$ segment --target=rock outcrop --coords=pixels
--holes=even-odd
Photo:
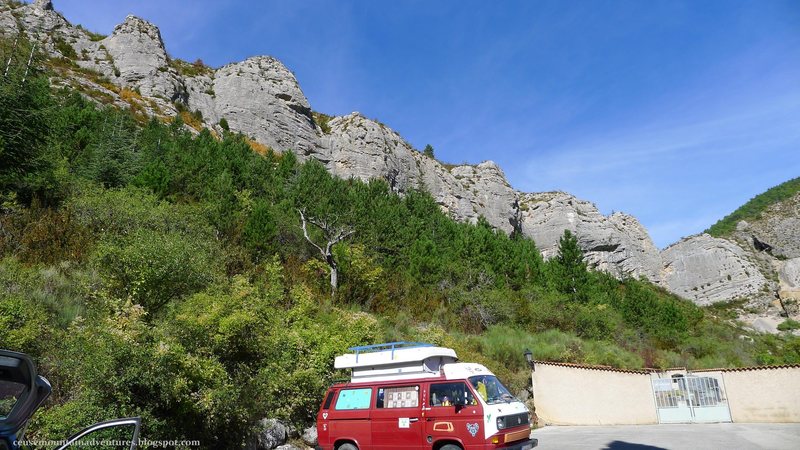
[[[789,288],[795,288],[800,289],[800,258],[794,258],[789,260],[785,261],[780,272],[780,279],[783,285]]]
[[[704,234],[686,238],[664,250],[662,256],[664,264],[661,277],[663,285],[672,292],[689,299],[700,305],[706,305],[721,301],[746,298],[765,294],[763,289],[768,288],[767,280],[755,264],[751,262],[744,250],[731,241]]]
[[[751,220],[742,226],[740,230],[737,226],[737,231],[754,236],[761,241],[769,244],[772,248],[771,253],[789,258],[795,258],[800,257],[800,193],[796,193],[793,197],[781,202],[776,203],[766,208],[757,220]]]
[[[272,57],[260,56],[250,58],[241,62],[229,64],[216,71],[213,78],[214,111],[201,110],[204,116],[209,115],[212,119],[225,118],[232,130],[241,132],[268,146],[277,151],[293,150],[301,160],[316,152],[318,147],[318,130],[312,119],[310,106],[294,76],[282,63]]]
[[[325,164],[331,173],[343,178],[353,178],[365,181],[374,178],[385,179],[394,192],[403,193],[418,187],[421,176],[414,150],[400,135],[384,125],[369,119],[355,112],[346,116],[336,117],[328,122],[330,132],[322,138],[324,150],[319,152],[317,158]]]
[[[632,216],[620,213],[605,216],[600,213],[594,204],[576,198],[569,194],[560,192],[533,194],[523,194],[520,201],[521,215],[521,231],[535,241],[545,257],[551,257],[557,254],[559,240],[567,228],[576,235],[589,263],[598,270],[604,270],[621,276],[625,275],[637,277],[643,276],[654,281],[658,281],[661,263],[659,253],[643,226]]]
[[[778,295],[787,314],[792,315],[796,315],[800,314],[800,256],[783,262],[779,271],[779,284]]]
[[[113,75],[117,84],[138,89],[143,97],[160,97],[173,101],[185,99],[185,88],[176,70],[168,66],[168,56],[159,29],[151,23],[129,14],[124,22],[117,26],[109,37],[102,40],[98,47],[103,46],[111,60],[114,68]]]
[[[288,436],[288,427],[276,419],[263,419],[258,422],[256,430],[248,437],[245,447],[248,450],[269,450],[277,448],[286,443]]]

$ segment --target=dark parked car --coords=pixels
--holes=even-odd
[[[43,377],[38,375],[32,359],[26,354],[0,349],[0,450],[18,450],[36,447],[24,444],[24,432],[29,420],[37,409],[41,406],[51,393],[51,384]],[[104,447],[137,449],[141,422],[139,417],[112,420],[95,424],[66,439],[57,445],[57,450],[80,447],[89,439],[108,436],[107,431],[113,429],[131,429],[130,435],[122,443],[109,441],[109,445],[101,445]]]

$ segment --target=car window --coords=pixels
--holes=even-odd
[[[324,402],[323,409],[325,410],[329,409],[333,399],[335,392],[336,391],[330,391],[327,395]]]
[[[376,408],[410,408],[419,406],[419,385],[414,386],[394,387],[382,387],[378,389],[376,404]]]
[[[467,405],[475,405],[477,402],[472,393],[464,382],[452,382],[450,383],[445,383],[431,384],[430,389],[430,406],[444,406]]]
[[[15,382],[7,380],[0,380],[0,419],[5,419],[11,412],[20,397],[25,391],[25,385]]]
[[[346,389],[340,391],[335,406],[335,410],[347,410],[368,409],[370,404],[372,388],[362,388],[360,389]]]
[[[480,397],[488,404],[493,404],[502,403],[514,400],[514,398],[503,384],[493,375],[482,375],[469,378],[470,381],[473,387]]]

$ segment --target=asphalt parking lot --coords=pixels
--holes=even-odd
[[[546,450],[559,449],[653,450],[668,449],[746,449],[795,450],[800,449],[800,424],[741,424],[725,423],[723,424],[674,424],[634,426],[550,426],[535,430],[531,436],[539,439],[538,449]]]

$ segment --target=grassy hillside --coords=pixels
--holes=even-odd
[[[204,448],[239,448],[253,423],[265,416],[308,425],[325,389],[334,377],[333,358],[353,345],[403,339],[427,341],[456,348],[462,359],[483,362],[518,390],[525,387],[529,376],[522,353],[527,346],[540,359],[633,367],[686,365],[700,367],[800,362],[800,340],[794,337],[752,335],[648,283],[587,271],[574,236],[563,236],[559,258],[544,262],[531,239],[494,232],[484,220],[473,226],[450,220],[425,191],[398,197],[380,180],[368,183],[332,178],[318,162],[299,163],[292,154],[255,153],[246,137],[229,133],[217,138],[205,130],[194,136],[184,129],[180,116],[170,123],[143,120],[131,112],[98,107],[72,91],[50,89],[46,73],[23,74],[15,70],[0,82],[0,347],[31,353],[52,384],[55,393],[31,424],[31,438],[60,438],[90,423],[112,417],[142,415],[148,439],[201,439]],[[331,296],[328,263],[303,235],[300,212],[331,229],[354,232],[332,248],[339,273],[338,291]],[[325,232],[309,224],[309,237],[324,247]]]
[[[717,222],[705,231],[713,236],[719,237],[728,235],[734,231],[738,222],[743,220],[748,221],[758,220],[760,216],[769,206],[786,200],[792,197],[800,191],[800,177],[798,177],[771,188],[764,192],[756,196],[730,214]]]

